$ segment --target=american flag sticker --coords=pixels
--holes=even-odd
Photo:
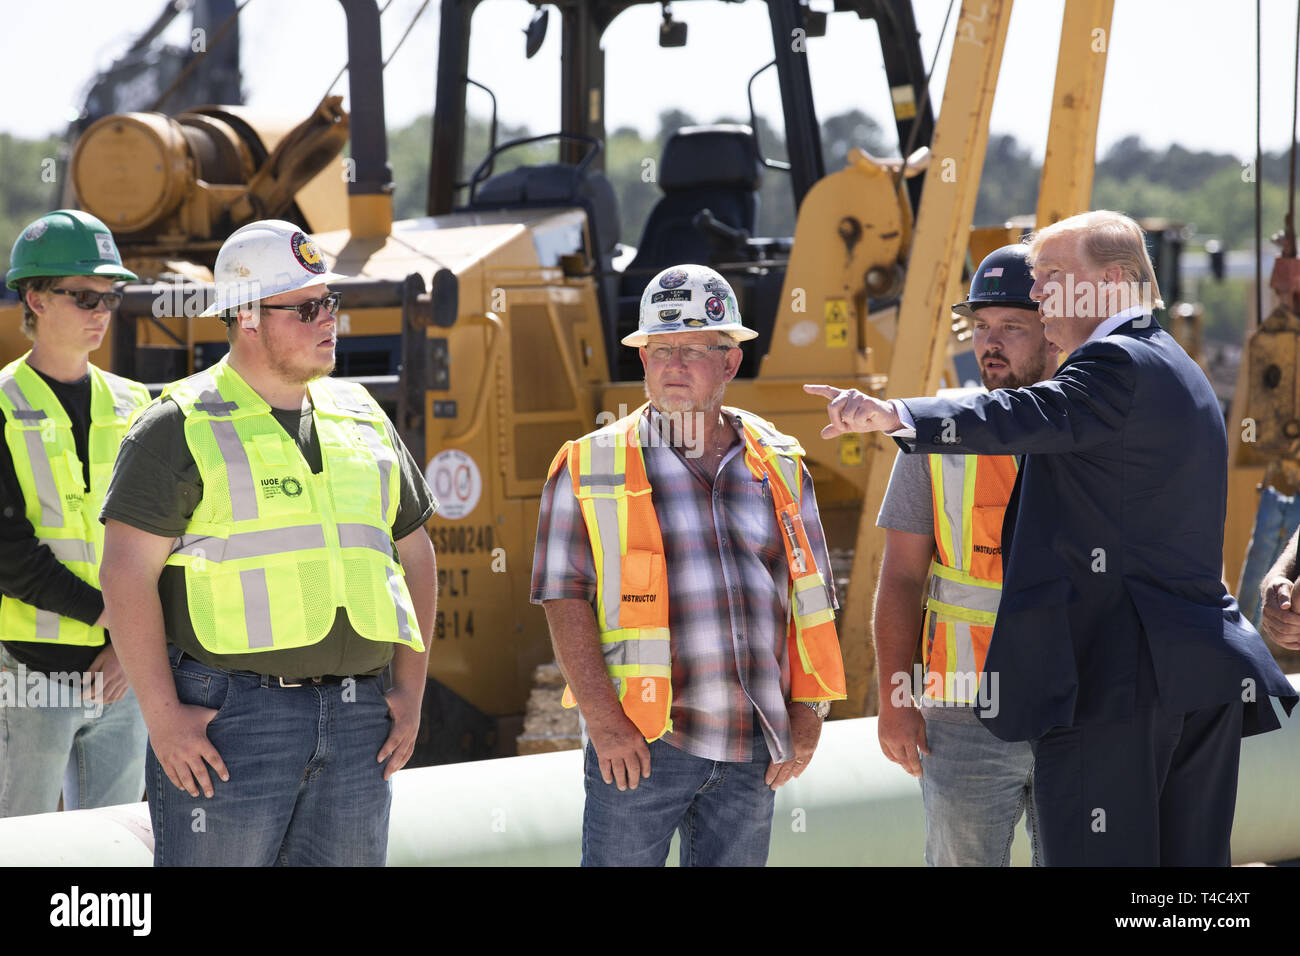
[[[1001,277],[1003,274],[1003,267],[995,267],[987,270],[985,274],[985,278]]]

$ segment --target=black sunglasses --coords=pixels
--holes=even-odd
[[[273,305],[261,304],[260,309],[272,309],[296,311],[301,322],[309,323],[315,320],[322,305],[331,316],[337,315],[341,300],[341,293],[334,292],[318,299],[314,299],[295,305]]]
[[[49,289],[53,293],[73,297],[78,307],[83,310],[92,311],[97,309],[102,299],[107,309],[111,311],[116,310],[123,300],[123,295],[118,292],[98,292],[91,290]]]

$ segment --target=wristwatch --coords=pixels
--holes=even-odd
[[[804,701],[805,706],[809,707],[821,719],[825,719],[829,713],[830,705],[830,701]]]

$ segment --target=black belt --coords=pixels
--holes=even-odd
[[[259,679],[262,687],[277,685],[283,688],[293,688],[305,686],[339,685],[348,680],[378,679],[381,675],[321,675],[301,677],[280,677],[247,671],[216,668],[232,675]],[[186,656],[184,652],[177,649],[177,656],[172,666],[179,664],[181,659]]]

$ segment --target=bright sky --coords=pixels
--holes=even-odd
[[[1248,156],[1254,153],[1255,15],[1250,0],[1116,0],[1099,131],[1099,152],[1125,136],[1137,133],[1150,146],[1181,145]],[[686,48],[665,50],[656,47],[660,8],[656,5],[624,12],[606,32],[607,128],[633,124],[650,133],[660,110],[677,106],[703,121],[745,114],[745,80],[771,57],[771,37],[761,1],[727,4],[712,0],[677,2],[673,13],[690,26]],[[7,6],[0,41],[0,131],[28,137],[62,132],[97,69],[108,65],[163,8],[163,0],[46,0]],[[305,117],[346,58],[342,8],[329,0],[252,0],[241,18],[244,79],[249,105]],[[475,16],[469,75],[496,91],[501,119],[542,132],[559,128],[559,17],[553,9],[547,43],[532,61],[523,60],[523,29],[533,8],[524,0],[485,0]],[[993,132],[1008,132],[1042,156],[1064,0],[1020,0],[1015,4],[991,124]],[[874,116],[894,138],[875,25],[842,12],[831,16],[828,37],[808,41],[818,117],[858,107]],[[1296,6],[1282,0],[1263,0],[1263,146],[1274,150],[1290,143]],[[385,75],[386,112],[390,129],[432,110],[439,2],[433,0]],[[914,0],[924,58],[930,62],[948,4],[947,0]],[[423,0],[393,0],[383,18],[384,54],[392,48]],[[772,70],[754,86],[759,112],[779,122],[779,100]],[[940,101],[959,3],[941,47],[932,95]],[[174,42],[188,42],[188,16],[183,15],[165,37]],[[487,95],[471,89],[470,109],[487,115]],[[814,0],[814,8],[830,9],[830,0]],[[346,77],[335,90],[347,94]]]

